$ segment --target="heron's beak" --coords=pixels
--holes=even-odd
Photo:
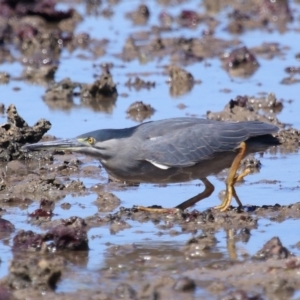
[[[76,138],[72,139],[64,139],[52,141],[35,143],[33,144],[28,144],[21,147],[22,151],[27,152],[25,151],[30,151],[51,150],[66,150],[77,151],[88,146],[88,144],[84,139],[80,138]]]

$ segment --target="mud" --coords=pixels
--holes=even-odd
[[[177,1],[137,2],[133,5],[126,5],[125,1],[12,1],[0,0],[0,87],[1,91],[0,124],[0,234],[1,261],[0,299],[122,299],[297,299],[299,295],[300,241],[296,230],[300,217],[298,160],[289,163],[288,157],[298,157],[300,143],[300,126],[297,113],[298,93],[289,92],[299,85],[299,53],[294,35],[299,32],[300,1]],[[251,168],[251,175],[240,184],[248,193],[242,197],[251,203],[238,208],[234,202],[227,212],[220,213],[212,207],[217,193],[187,211],[171,210],[164,214],[153,214],[136,210],[136,206],[149,202],[155,207],[175,206],[183,190],[201,190],[197,183],[183,184],[174,188],[154,185],[146,189],[144,185],[131,186],[110,178],[94,158],[61,151],[30,153],[20,151],[23,144],[59,138],[70,128],[70,137],[99,128],[126,127],[144,121],[184,115],[227,121],[244,121],[255,120],[276,124],[280,129],[278,135],[281,145],[243,161],[240,169]],[[227,174],[225,170],[217,176],[217,186],[224,186]],[[272,163],[277,164],[268,175],[261,175]],[[48,113],[52,123],[45,119],[36,120]],[[55,131],[54,135],[45,135],[50,129]],[[224,197],[224,191],[219,191],[219,198]],[[288,235],[293,242],[284,242]],[[291,173],[283,173],[289,167]],[[39,111],[41,102],[44,110]]]

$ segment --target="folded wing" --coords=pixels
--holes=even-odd
[[[175,167],[187,167],[192,166],[204,160],[212,159],[217,153],[230,151],[234,151],[239,147],[240,143],[250,138],[274,133],[278,131],[278,127],[273,125],[261,122],[245,122],[235,123],[206,120],[206,123],[194,123],[188,126],[167,132],[164,130],[163,134],[154,136],[150,136],[142,143],[142,149],[143,157],[139,158],[150,162],[159,168],[164,169]]]

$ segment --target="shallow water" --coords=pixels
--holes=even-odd
[[[231,98],[244,94],[258,96],[260,92],[275,93],[277,98],[284,100],[284,109],[277,116],[281,122],[300,128],[299,113],[300,109],[299,84],[287,85],[280,84],[281,79],[288,76],[284,71],[287,66],[300,65],[295,56],[299,51],[299,21],[288,24],[289,30],[283,33],[274,32],[248,31],[237,37],[248,48],[258,46],[265,42],[277,42],[283,49],[283,57],[276,57],[270,60],[258,57],[260,67],[251,78],[232,78],[221,66],[221,61],[215,58],[185,66],[201,83],[195,85],[189,93],[175,98],[170,95],[169,88],[163,66],[170,64],[169,56],[159,60],[123,62],[114,55],[120,52],[128,35],[134,35],[146,28],[142,26],[133,26],[130,20],[124,18],[124,13],[139,5],[140,1],[122,1],[113,7],[115,14],[109,19],[98,16],[87,16],[84,4],[60,4],[61,8],[74,7],[85,17],[77,27],[76,32],[89,32],[91,37],[109,40],[107,54],[97,59],[88,54],[86,59],[79,58],[85,51],[80,49],[73,52],[63,51],[55,77],[56,82],[68,76],[74,81],[90,83],[94,80],[93,75],[101,72],[92,66],[104,63],[114,63],[111,72],[116,83],[119,95],[116,103],[109,113],[93,110],[82,105],[75,96],[73,108],[64,110],[48,107],[42,98],[47,87],[16,79],[21,75],[22,66],[18,63],[0,65],[0,71],[7,71],[13,77],[7,85],[0,85],[1,102],[7,107],[10,103],[15,104],[20,115],[32,126],[40,117],[51,121],[52,127],[48,133],[60,138],[71,137],[99,128],[120,128],[138,124],[126,116],[126,110],[130,104],[136,101],[142,101],[154,107],[156,111],[150,120],[191,115],[201,117],[205,117],[207,111],[221,111]],[[107,227],[93,228],[89,230],[89,243],[90,249],[85,265],[73,267],[78,276],[74,278],[64,278],[58,285],[57,292],[74,291],[74,281],[79,289],[97,286],[97,271],[108,268],[112,265],[107,245],[135,244],[141,251],[134,255],[144,256],[153,251],[160,251],[164,254],[183,256],[177,252],[193,234],[185,233],[173,236],[162,230],[163,235],[157,234],[161,230],[151,222],[142,223],[130,221],[130,228],[114,233]],[[300,160],[298,153],[274,154],[267,154],[259,158],[262,164],[261,172],[247,177],[244,182],[237,186],[237,191],[244,204],[259,205],[272,205],[276,203],[283,205],[299,202]],[[146,184],[121,190],[109,186],[104,188],[120,198],[122,206],[143,205],[161,204],[165,207],[171,207],[197,194],[203,187],[196,181],[188,183],[164,186]],[[272,236],[278,236],[284,245],[300,256],[299,248],[292,247],[300,240],[300,236],[294,232],[298,225],[298,220],[289,219],[279,223],[260,218],[257,229],[251,230],[251,237],[247,243],[236,242],[237,255],[239,260],[243,251],[253,256]],[[93,203],[98,195],[93,194],[86,196],[75,196],[69,195],[56,203],[53,219],[67,218],[71,216],[79,215],[83,218],[94,215],[98,209]],[[143,1],[148,5],[151,15],[148,25],[157,25],[159,12],[166,9],[171,14],[178,14],[183,8],[205,10],[200,1],[192,0],[182,4],[166,8],[153,1]],[[17,229],[24,229],[39,232],[40,228],[29,223],[28,214],[38,208],[37,202],[30,205],[27,210],[12,208],[1,216],[12,220]],[[224,189],[224,178],[210,177],[216,189],[214,195],[196,205],[195,209],[202,211],[220,203],[218,193]],[[156,82],[156,86],[150,90],[142,89],[138,91],[124,86],[130,74],[147,74],[143,79]],[[7,275],[9,262],[12,257],[10,238],[6,238],[0,245],[1,260],[0,277]],[[199,26],[192,30],[179,27],[174,30],[162,34],[163,37],[198,37],[204,28]],[[226,234],[226,230],[220,230],[215,234],[218,241],[215,251],[224,259],[229,259]],[[220,25],[216,28],[215,36],[226,39],[235,38],[224,29],[226,10],[221,12],[218,18]],[[87,187],[97,184],[97,179],[87,178],[80,178]],[[294,15],[299,17],[300,4],[290,0]],[[64,201],[72,204],[71,210],[63,210],[60,206]],[[94,281],[84,280],[86,273],[95,275]],[[205,291],[200,289],[195,292],[200,297],[204,297]],[[131,268],[121,262],[119,268],[126,270]],[[187,107],[181,110],[176,107],[182,102]],[[225,88],[230,89],[229,93],[221,92]],[[272,185],[264,180],[275,181]],[[5,121],[5,116],[0,116],[0,120]],[[122,97],[123,92],[129,97]]]

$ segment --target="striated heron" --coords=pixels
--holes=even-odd
[[[83,134],[73,139],[66,139],[25,145],[22,150],[68,150],[92,156],[99,160],[110,176],[129,183],[177,183],[198,179],[202,181],[205,187],[203,192],[185,201],[175,208],[183,210],[193,205],[199,201],[210,196],[214,190],[214,186],[208,181],[207,176],[217,174],[225,168],[229,168],[228,176],[226,182],[226,195],[221,205],[214,207],[225,212],[229,207],[233,197],[241,207],[242,206],[234,187],[235,183],[242,180],[251,171],[247,167],[241,174],[237,173],[241,160],[249,154],[266,150],[269,147],[279,144],[279,140],[272,135],[280,129],[273,125],[257,121],[237,122],[224,122],[212,120],[195,118],[173,118],[163,120],[144,123],[137,126],[123,129],[102,129]],[[140,209],[150,211],[166,211],[158,209],[139,207]]]

